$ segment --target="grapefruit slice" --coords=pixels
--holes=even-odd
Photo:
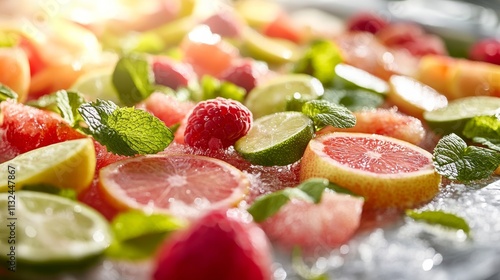
[[[314,177],[323,177],[364,197],[366,208],[383,208],[388,207],[403,208],[413,208],[432,199],[438,193],[441,177],[435,170],[432,163],[432,154],[419,147],[407,142],[390,137],[373,134],[335,132],[321,136],[310,141],[301,163],[300,177],[301,181]]]
[[[193,219],[209,209],[234,206],[243,199],[249,188],[249,181],[244,173],[226,162],[216,159],[202,156],[190,155],[148,155],[122,160],[102,168],[99,176],[100,186],[106,199],[117,208],[122,210],[131,209],[137,209],[149,212],[162,212]]]
[[[276,214],[264,221],[261,226],[271,241],[285,248],[291,249],[295,246],[299,246],[306,252],[310,252],[325,249],[325,251],[341,245],[348,241],[359,227],[363,205],[363,198],[328,191],[324,191],[320,203],[316,204],[309,201],[298,199],[293,199],[279,210]]]

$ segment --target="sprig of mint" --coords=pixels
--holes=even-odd
[[[463,135],[468,138],[473,140],[475,142],[483,145],[500,153],[500,114],[495,116],[478,116],[473,118],[467,122],[465,126],[463,131]]]
[[[85,103],[85,99],[80,93],[69,91],[63,90],[59,90],[59,91],[43,96],[36,100],[26,103],[31,106],[55,112],[62,116],[65,121],[69,124],[74,127],[78,127],[80,123],[83,119],[78,111],[79,106]]]
[[[325,100],[312,100],[303,104],[302,109],[302,113],[308,116],[313,120],[316,130],[317,131],[326,126],[329,125],[339,128],[346,128],[353,127],[356,123],[356,118],[349,109],[341,105],[336,104]]]
[[[121,57],[118,61],[112,74],[112,82],[118,94],[120,101],[127,106],[133,106],[147,98],[154,92],[154,75],[150,64],[145,56],[134,54],[129,54],[129,55]]]
[[[312,178],[303,182],[296,187],[292,188],[287,188],[268,194],[258,197],[247,210],[253,217],[254,221],[261,222],[277,213],[281,208],[294,198],[300,199],[318,204],[321,200],[322,195],[325,189],[329,189],[341,193],[355,195],[351,192],[336,185],[323,178]]]
[[[194,89],[194,91],[200,91],[197,95],[199,100],[194,101],[199,101],[211,99],[215,99],[217,97],[221,97],[238,101],[242,103],[246,94],[246,90],[230,82],[226,81],[221,81],[214,77],[209,75],[204,75],[200,80],[199,85],[199,89]]]
[[[496,151],[486,148],[474,146],[468,146],[464,140],[455,134],[452,133],[441,138],[437,144],[433,153],[433,161],[436,171],[441,175],[452,180],[464,182],[469,182],[488,178],[500,164],[500,153]]]
[[[431,224],[436,225],[440,225],[449,228],[457,230],[462,230],[468,237],[470,233],[470,228],[467,222],[463,218],[451,213],[443,212],[445,211],[435,210],[436,211],[430,210],[424,211],[406,210],[406,215],[411,218],[417,221],[422,221]]]
[[[127,107],[120,108],[112,102],[98,99],[94,102],[83,103],[78,109],[78,111],[88,126],[81,129],[86,133],[93,136],[96,140],[107,147],[108,151],[122,155],[130,156],[138,154],[154,154],[164,150],[170,144],[173,139],[173,134],[167,126],[159,119],[145,111]]]
[[[374,92],[363,89],[336,89],[330,88],[326,89],[321,99],[326,100],[332,102],[336,104],[343,105],[351,111],[356,111],[364,109],[374,108],[378,108],[383,104],[385,100],[382,95]]]
[[[0,102],[5,101],[9,99],[17,100],[18,96],[19,95],[10,88],[0,83]]]
[[[111,245],[105,253],[109,258],[120,259],[136,260],[150,257],[167,236],[173,232],[185,228],[187,225],[186,221],[168,215],[160,214],[154,214],[148,215],[141,211],[132,210],[120,214],[113,219],[111,223],[111,228],[114,235],[114,239]]]
[[[335,66],[342,61],[341,51],[333,41],[329,40],[318,40],[311,43],[311,44],[302,57],[295,63],[293,71],[297,73],[304,73],[315,77],[322,82],[325,87],[331,85],[335,76]]]

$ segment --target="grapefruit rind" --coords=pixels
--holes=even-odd
[[[249,190],[250,182],[245,174],[235,167],[221,160],[204,156],[179,154],[180,155],[148,155],[122,160],[104,167],[100,172],[99,177],[99,188],[101,189],[106,201],[119,210],[127,210],[134,209],[147,212],[172,214],[181,217],[188,218],[197,217],[208,210],[223,207],[235,207],[245,197]],[[202,197],[190,204],[172,197],[162,197],[170,201],[167,207],[161,207],[152,199],[161,197],[161,193],[156,196],[152,195],[151,200],[147,203],[142,203],[131,197],[124,187],[115,181],[113,176],[128,176],[118,170],[128,164],[156,158],[169,161],[175,158],[203,161],[209,164],[215,164],[221,168],[222,172],[210,175],[218,180],[205,179],[207,183],[212,189],[211,193],[216,193],[220,191],[223,186],[220,182],[222,181],[222,176],[231,176],[233,181],[238,183],[232,187],[231,194],[220,200],[207,202],[207,197]],[[133,189],[138,193],[151,191],[152,187],[146,184],[142,185],[135,184],[131,181]],[[162,178],[155,177],[154,171],[148,173],[146,169],[142,171],[138,170],[144,174],[144,184],[149,180],[158,180]],[[175,166],[176,171],[184,169],[185,165]],[[190,189],[186,189],[186,193],[197,193]],[[166,184],[165,189],[169,187]]]
[[[305,152],[301,162],[300,180],[303,181],[309,178],[318,177],[327,178],[329,181],[339,185],[365,198],[365,202],[364,207],[369,209],[378,208],[387,208],[391,207],[403,209],[415,207],[429,201],[438,193],[441,180],[441,176],[436,172],[432,164],[432,154],[410,143],[393,138],[374,134],[354,133],[344,133],[337,132],[327,134],[311,140]],[[429,159],[429,163],[422,166],[420,170],[406,173],[386,174],[382,174],[350,168],[329,157],[323,150],[324,147],[323,140],[337,137],[354,137],[373,138],[394,143],[415,151]]]

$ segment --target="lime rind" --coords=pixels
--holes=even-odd
[[[34,269],[40,269],[45,271],[54,269],[65,270],[69,268],[76,268],[85,264],[101,255],[110,244],[112,239],[111,231],[108,223],[97,211],[81,203],[55,195],[30,191],[19,191],[15,193],[16,199],[16,207],[11,217],[8,211],[0,212],[0,217],[4,220],[14,217],[16,233],[15,238],[15,248],[17,267],[18,271],[22,267]],[[10,200],[9,194],[3,192],[0,196],[0,206],[6,210]],[[3,240],[7,240],[11,234],[9,227],[1,227],[0,234]],[[0,248],[1,252],[10,252],[12,243],[2,242]],[[8,257],[5,253],[1,258]]]
[[[390,88],[389,84],[385,81],[362,69],[349,65],[342,63],[340,63],[335,66],[335,75],[333,84],[334,88],[345,89],[360,89],[373,92],[379,94],[384,97],[388,94]]]
[[[253,164],[268,166],[284,166],[295,162],[301,158],[307,145],[312,138],[314,133],[314,128],[312,120],[305,115],[299,112],[281,112],[265,116],[254,121],[254,123],[248,134],[240,139],[235,144],[235,148],[238,153]]]
[[[425,111],[423,114],[423,118],[432,130],[439,135],[446,135],[451,133],[455,133],[460,136],[463,136],[463,130],[467,122],[474,117],[479,116],[483,116],[494,115],[500,111],[500,98],[491,96],[471,96],[450,101],[446,107],[440,109],[429,111]]]

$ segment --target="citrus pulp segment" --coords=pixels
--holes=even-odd
[[[16,190],[28,185],[51,185],[55,187],[73,189],[78,192],[88,187],[92,181],[94,175],[96,163],[96,157],[93,142],[91,138],[82,138],[84,139],[71,140],[42,147],[22,154],[6,162],[0,164],[0,192],[5,192],[9,190],[10,186],[15,186]]]
[[[38,192],[26,191],[17,191],[15,195],[16,206],[11,215],[7,210],[12,195],[5,193],[0,193],[0,207],[6,211],[0,211],[0,218],[5,221],[15,216],[16,220],[8,220],[14,222],[15,234],[15,250],[18,271],[23,267],[46,270],[60,268],[64,269],[77,268],[97,257],[110,245],[112,237],[108,223],[97,211],[81,203],[55,195]],[[0,242],[0,251],[9,253],[13,244],[7,244],[8,237],[12,236],[11,228],[4,226],[0,229],[0,236],[5,242]],[[1,259],[10,258],[7,254],[1,253]]]
[[[307,145],[314,135],[314,125],[312,120],[302,113],[289,111],[272,114],[255,120],[249,132],[235,143],[235,150],[244,158],[254,164],[267,166],[280,165],[287,165],[295,162],[301,158]]]
[[[472,97],[466,97],[450,101],[446,107],[431,111],[427,111],[423,113],[423,117],[429,126],[436,134],[443,135],[454,133],[461,136],[466,123],[475,116],[482,116],[493,115],[499,112],[500,106],[500,97],[484,96],[474,96]]]
[[[393,138],[374,134],[334,132],[320,136],[310,141],[301,161],[300,181],[315,177],[323,177],[365,198],[365,207],[370,208],[397,207],[395,208],[411,208],[430,200],[438,193],[441,177],[434,169],[432,161],[432,154],[410,143]]]
[[[202,156],[190,155],[148,155],[122,160],[102,168],[99,175],[99,185],[108,201],[121,209],[137,209],[149,212],[163,212],[184,217],[196,217],[205,210],[224,206],[229,207],[234,206],[243,199],[249,188],[249,182],[245,174],[226,162],[216,159]]]
[[[259,85],[249,92],[244,104],[249,108],[253,115],[254,119],[277,112],[281,112],[286,110],[287,100],[292,97],[296,99],[313,100],[322,96],[324,92],[323,86],[319,80],[307,74],[288,74],[274,78],[263,84]]]

